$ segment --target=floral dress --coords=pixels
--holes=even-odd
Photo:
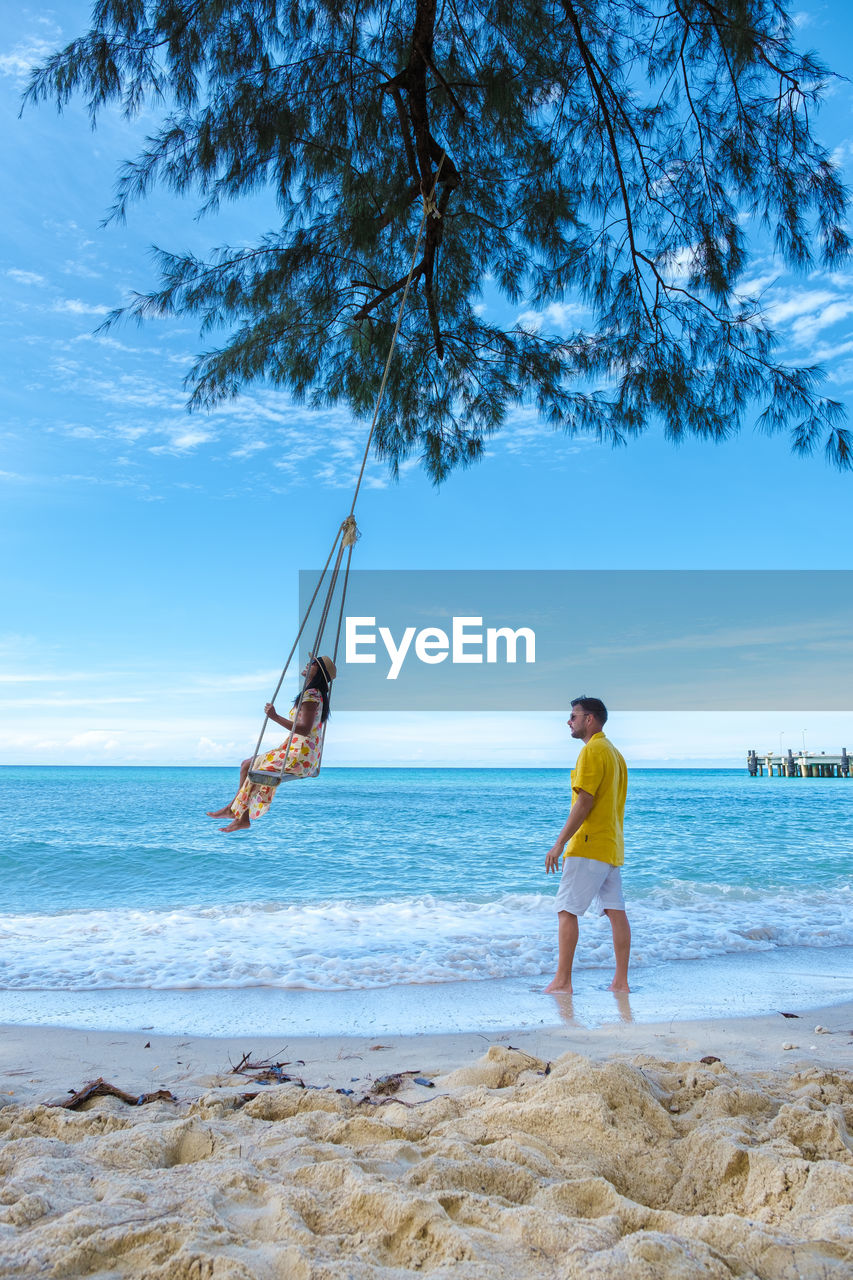
[[[286,742],[256,758],[252,768],[283,774],[294,779],[315,776],[319,771],[325,725],[319,720],[322,713],[322,697],[318,691],[309,688],[302,698],[302,708],[309,704],[314,704],[314,718],[311,730],[305,736],[293,733],[286,766],[282,769],[285,753]],[[257,819],[268,809],[275,794],[275,787],[252,783],[247,776],[231,806],[231,812],[238,818],[248,811],[251,820]],[[290,720],[295,718],[297,710],[295,705],[290,712]]]

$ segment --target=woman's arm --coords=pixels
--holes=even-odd
[[[292,722],[284,717],[280,716],[276,711],[273,703],[267,703],[265,706],[265,713],[268,719],[276,723],[290,731],[293,726]]]
[[[292,729],[295,734],[306,736],[312,731],[316,717],[318,705],[313,699],[304,701],[300,707],[295,722],[281,716],[276,712],[273,703],[265,704],[265,712],[268,718],[289,731]]]

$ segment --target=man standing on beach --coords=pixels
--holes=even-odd
[[[620,868],[624,861],[623,821],[627,786],[627,770],[623,757],[602,732],[608,713],[601,699],[584,696],[574,699],[568,724],[573,738],[581,739],[584,744],[571,775],[573,803],[567,820],[546,858],[546,873],[556,872],[562,854],[563,868],[555,904],[558,914],[558,963],[555,977],[544,991],[551,993],[572,993],[572,965],[579,934],[578,917],[584,914],[596,896],[602,913],[608,916],[612,931],[616,965],[611,991],[629,992],[627,977],[631,936],[622,890]]]

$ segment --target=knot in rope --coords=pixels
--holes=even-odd
[[[356,523],[355,517],[351,515],[346,518],[341,527],[342,541],[342,545],[344,548],[352,546],[361,536]]]
[[[423,181],[420,188],[423,200],[424,218],[431,216],[436,219],[440,219],[442,215],[438,208],[436,194],[439,174],[437,172],[434,183],[430,193],[424,192]],[[441,157],[443,162],[444,156]]]

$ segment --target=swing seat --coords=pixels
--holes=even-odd
[[[248,772],[248,778],[253,784],[269,786],[275,788],[283,781],[288,780],[296,780],[296,775],[285,773],[283,775],[275,771],[270,771],[259,769],[250,769]]]

